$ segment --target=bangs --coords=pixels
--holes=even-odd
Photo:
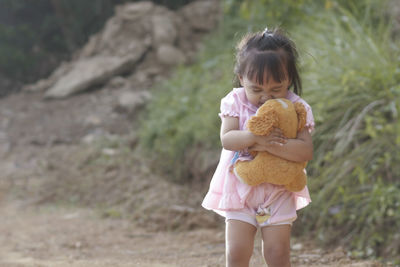
[[[278,83],[283,81],[287,79],[287,75],[285,71],[285,64],[284,60],[282,56],[279,52],[274,51],[258,52],[252,51],[250,55],[246,59],[244,63],[245,69],[243,74],[247,77],[251,79],[255,79],[256,83],[263,85],[265,81],[268,83],[270,79],[271,79]],[[263,79],[266,78],[266,81]]]

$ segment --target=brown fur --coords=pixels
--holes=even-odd
[[[307,180],[304,168],[308,162],[295,162],[283,159],[273,155],[265,151],[266,152],[257,152],[253,160],[249,161],[237,161],[234,167],[234,171],[240,180],[249,185],[254,186],[267,182],[278,185],[284,185],[287,190],[295,192],[301,190],[305,187]],[[293,103],[286,99],[272,99],[263,104],[258,110],[256,115],[251,118],[247,125],[250,131],[257,135],[269,135],[270,131],[275,127],[280,128],[285,136],[289,138],[296,138],[298,132],[304,129],[306,122],[306,111],[304,107],[301,103]]]

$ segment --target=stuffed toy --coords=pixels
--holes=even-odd
[[[253,159],[245,161],[237,160],[233,170],[236,176],[243,182],[252,186],[258,185],[265,182],[278,185],[284,185],[287,190],[294,192],[302,190],[306,184],[306,177],[305,168],[308,162],[294,162],[273,155],[265,151],[260,152],[252,152]],[[247,124],[248,129],[255,135],[265,136],[269,134],[274,127],[280,128],[285,136],[290,139],[296,137],[298,132],[304,129],[306,122],[306,111],[302,103],[293,103],[286,99],[272,99],[265,102],[257,111],[256,115],[250,118]]]

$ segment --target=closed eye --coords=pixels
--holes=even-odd
[[[262,92],[264,90],[262,88],[256,87],[251,87],[252,91],[256,93]]]
[[[283,88],[283,86],[278,86],[270,89],[272,90],[270,91],[275,92],[280,92]]]

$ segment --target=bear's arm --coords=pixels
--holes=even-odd
[[[269,135],[273,128],[277,126],[278,122],[276,116],[264,116],[266,117],[253,116],[248,122],[248,127],[253,134],[258,135]]]

